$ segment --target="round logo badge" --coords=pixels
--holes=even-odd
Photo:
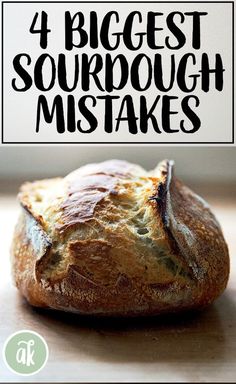
[[[37,333],[33,331],[25,330],[21,330],[11,335],[6,341],[3,348],[3,358],[7,367],[15,373],[22,375],[32,375],[40,371],[44,367],[47,362],[49,353],[47,344],[43,337]]]

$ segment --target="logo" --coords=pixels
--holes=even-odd
[[[15,333],[10,336],[6,341],[3,348],[3,358],[8,368],[15,373],[22,375],[32,375],[40,371],[45,365],[48,359],[48,347],[46,342],[42,336],[37,333],[33,331],[26,330],[22,330]]]

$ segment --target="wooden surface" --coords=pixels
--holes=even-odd
[[[0,382],[55,381],[73,382],[82,381],[144,381],[167,382],[189,381],[194,382],[225,381],[236,382],[236,202],[230,188],[225,196],[204,193],[222,225],[229,246],[231,258],[231,275],[227,290],[214,304],[202,313],[139,320],[135,319],[127,320],[93,320],[72,315],[47,311],[34,310],[24,301],[11,283],[9,261],[9,248],[13,229],[18,213],[18,208],[14,197],[4,194],[0,196],[0,235],[1,251],[0,274],[0,348],[11,333],[23,329],[30,329],[38,332],[44,336],[48,344],[50,353],[49,360],[45,368],[37,374],[28,378],[15,375],[6,368],[0,355]]]

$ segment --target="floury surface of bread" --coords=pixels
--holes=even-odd
[[[19,195],[22,212],[16,227],[12,247],[12,260],[14,279],[17,287],[30,303],[35,306],[95,315],[120,316],[152,315],[202,307],[210,303],[222,293],[226,286],[229,274],[229,261],[228,250],[218,222],[203,199],[195,194],[173,175],[173,161],[164,160],[153,171],[147,172],[141,167],[121,160],[111,160],[102,163],[85,165],[65,177],[26,183],[22,186]]]

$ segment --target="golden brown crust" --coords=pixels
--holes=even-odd
[[[64,310],[85,314],[130,316],[135,315],[149,315],[200,307],[212,302],[226,288],[229,272],[229,262],[228,251],[219,224],[204,201],[185,186],[173,175],[173,162],[165,161],[158,165],[155,171],[148,173],[141,168],[130,163],[118,161],[109,161],[104,163],[85,166],[62,179],[55,179],[25,184],[22,188],[19,197],[22,207],[22,213],[16,228],[12,246],[13,271],[17,287],[32,305]]]

